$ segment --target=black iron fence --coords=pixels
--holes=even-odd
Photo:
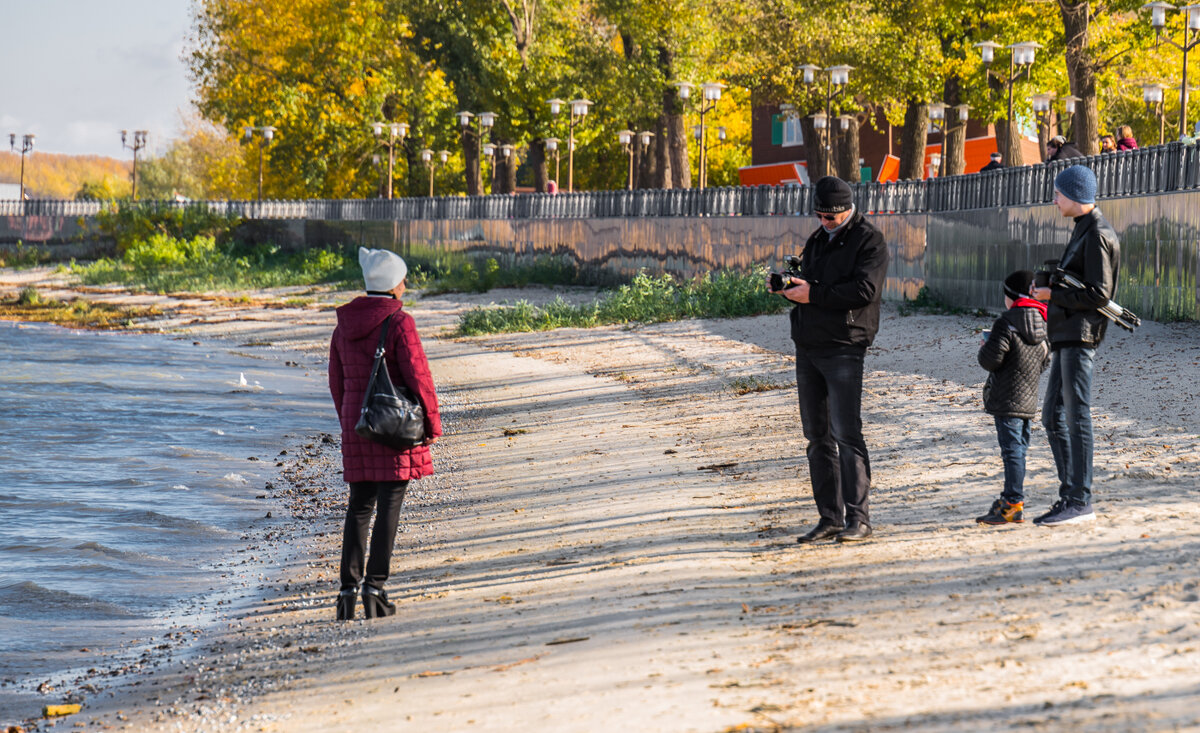
[[[762,186],[697,189],[649,190],[427,198],[332,200],[209,201],[195,202],[153,201],[142,205],[169,208],[204,205],[214,212],[235,214],[245,219],[356,221],[496,219],[539,219],[806,215],[811,213],[811,188],[807,186]],[[1053,194],[1053,181],[1058,172],[1071,164],[1084,163],[1097,173],[1100,198],[1115,198],[1200,188],[1200,148],[1176,142],[1142,149],[952,177],[889,183],[867,183],[854,185],[857,208],[868,213],[927,213],[1049,203]],[[34,200],[25,202],[0,200],[0,216],[90,217],[98,213],[103,203],[86,201]]]

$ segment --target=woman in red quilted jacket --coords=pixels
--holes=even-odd
[[[389,250],[358,249],[367,293],[337,309],[337,324],[330,343],[329,384],[341,425],[344,478],[349,484],[350,494],[344,529],[337,614],[339,620],[352,619],[360,584],[365,617],[390,616],[396,612],[384,589],[389,570],[402,502],[409,482],[434,473],[429,448],[442,433],[434,384],[413,318],[401,309],[407,271],[404,260]],[[359,418],[382,325],[392,315],[384,357],[394,384],[404,383],[425,407],[425,440],[421,445],[398,451],[358,436],[354,428]],[[373,509],[376,513],[367,556],[367,537]]]

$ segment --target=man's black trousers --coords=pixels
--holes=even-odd
[[[797,349],[796,370],[799,401],[804,436],[808,442],[807,455],[815,502],[821,518],[837,524],[859,522],[869,525],[868,496],[870,485],[870,468],[868,452],[862,434],[861,408],[864,348],[847,346],[827,349]]]

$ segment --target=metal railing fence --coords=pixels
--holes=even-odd
[[[210,211],[254,220],[283,219],[346,221],[603,218],[810,215],[812,198],[811,186],[760,186],[695,189],[650,190],[392,199],[225,201],[144,201],[139,205],[164,209],[206,206]],[[1143,149],[951,177],[886,183],[854,184],[856,206],[866,213],[927,213],[1050,203],[1055,175],[1067,166],[1082,163],[1097,173],[1099,197],[1108,198],[1143,195],[1200,188],[1200,147],[1175,142]],[[0,216],[93,217],[103,208],[103,202],[60,200],[0,201]]]

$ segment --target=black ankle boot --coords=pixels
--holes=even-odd
[[[362,596],[364,615],[368,619],[373,618],[391,616],[395,614],[395,604],[388,601],[386,592],[382,589],[367,585],[363,585]]]
[[[355,608],[357,589],[351,588],[341,590],[338,595],[336,604],[337,612],[337,620],[352,620],[355,615]]]

